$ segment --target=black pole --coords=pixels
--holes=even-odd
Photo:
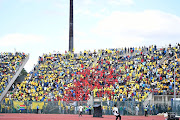
[[[73,49],[73,0],[70,0],[70,12],[69,25],[69,51],[71,51],[72,53]]]

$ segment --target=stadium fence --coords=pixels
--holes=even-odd
[[[0,106],[1,113],[37,113],[37,106],[41,108],[39,108],[39,113],[44,114],[78,114],[79,112],[78,108],[81,104],[84,108],[83,114],[93,114],[93,106],[88,105],[87,101],[53,101],[43,102],[29,101],[25,101],[21,103],[24,105],[24,109],[22,106],[22,108],[18,105],[14,103],[18,101],[14,101],[8,100],[10,101],[3,101]],[[118,101],[119,102],[109,101],[105,101],[100,103],[102,108],[102,111],[103,115],[113,115],[112,110],[115,104],[116,104],[119,110],[121,115],[134,115],[136,114],[137,106],[139,110],[138,112],[138,115],[144,115],[144,107],[143,102],[127,101],[122,101],[124,102]],[[173,103],[173,101],[170,107],[169,105],[164,102],[153,105],[148,104],[148,114],[153,115],[157,115],[158,113],[173,112],[175,111],[175,107],[176,108],[176,112],[179,116],[180,112],[177,111],[180,111],[180,101],[176,101],[176,103]],[[97,104],[99,103],[95,103],[93,104]],[[39,104],[42,103],[44,104]],[[35,108],[34,106],[35,104]]]

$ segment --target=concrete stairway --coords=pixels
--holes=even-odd
[[[149,104],[154,104],[152,103],[153,93],[149,93],[148,97],[146,99],[143,103],[143,105],[144,107],[148,105]]]
[[[16,73],[8,84],[4,91],[3,92],[0,97],[0,103],[2,101],[5,96],[12,85],[19,75],[22,70],[29,59],[29,53],[26,58],[27,59],[24,59],[22,64],[19,68]]]

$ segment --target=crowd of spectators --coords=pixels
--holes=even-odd
[[[1,53],[0,56],[0,96],[5,89],[8,84],[11,80],[15,74],[16,72],[19,68],[23,62],[23,61],[26,57],[25,53],[16,52],[15,54],[13,53],[7,52],[3,52],[5,53]]]
[[[57,101],[61,100],[66,101],[79,101],[88,100],[91,94],[95,97],[102,97],[103,101],[124,101],[131,100],[140,102],[145,100],[149,93],[153,92],[155,94],[173,94],[174,74],[174,66],[176,65],[175,73],[176,75],[176,80],[177,94],[180,94],[180,76],[179,63],[176,61],[175,63],[173,57],[175,54],[179,54],[179,46],[172,47],[172,46],[162,48],[158,48],[154,45],[147,47],[132,48],[114,49],[94,50],[93,52],[89,51],[85,51],[78,54],[67,52],[65,54],[55,53],[51,54],[51,53],[40,56],[38,60],[38,64],[34,66],[34,70],[30,72],[22,83],[17,85],[16,91],[8,97],[11,99],[23,101]]]

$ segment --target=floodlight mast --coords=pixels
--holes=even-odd
[[[73,50],[73,0],[70,0],[70,10],[69,23],[69,51],[72,52]]]

